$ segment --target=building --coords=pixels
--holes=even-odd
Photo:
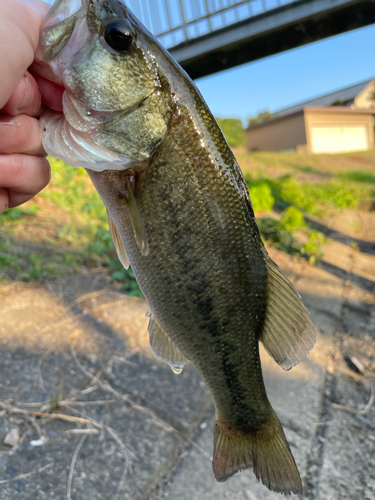
[[[371,100],[371,96],[375,89],[375,79],[373,79],[329,94],[280,111],[273,119],[251,126],[247,130],[247,146],[250,151],[258,150],[279,151],[288,150],[312,153],[332,153],[367,150],[375,148],[374,131],[375,102]]]

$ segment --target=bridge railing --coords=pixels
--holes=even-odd
[[[157,36],[167,49],[184,42],[210,33],[235,23],[269,11],[286,4],[300,2],[300,0],[175,0],[127,0],[127,4],[153,34]]]

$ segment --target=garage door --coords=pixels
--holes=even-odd
[[[344,126],[314,126],[311,128],[312,146],[312,151],[317,153],[330,152],[328,153],[351,151],[358,151],[368,149],[367,126]]]

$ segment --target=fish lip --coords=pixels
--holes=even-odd
[[[34,77],[38,85],[39,90],[42,98],[43,104],[49,108],[57,112],[63,112],[63,107],[62,103],[63,99],[63,93],[65,92],[65,88],[63,84],[59,78],[49,78],[50,74],[42,70],[41,72],[38,66],[38,63],[34,63],[29,70]]]
[[[53,72],[49,64],[41,60],[35,60],[29,69],[30,73],[34,76],[41,77],[48,81],[58,85],[65,88],[62,78],[58,75]]]
[[[43,21],[40,28],[41,31],[45,29],[45,28],[49,28],[64,21],[76,13],[85,5],[89,5],[89,0],[55,0],[53,4],[52,4]]]

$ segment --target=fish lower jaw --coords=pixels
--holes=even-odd
[[[40,119],[40,127],[42,140],[45,151],[51,156],[57,158],[74,167],[81,167],[99,172],[106,170],[126,170],[134,164],[132,159],[122,155],[105,149],[99,146],[93,141],[90,133],[77,130],[71,126],[62,112],[47,110]]]

